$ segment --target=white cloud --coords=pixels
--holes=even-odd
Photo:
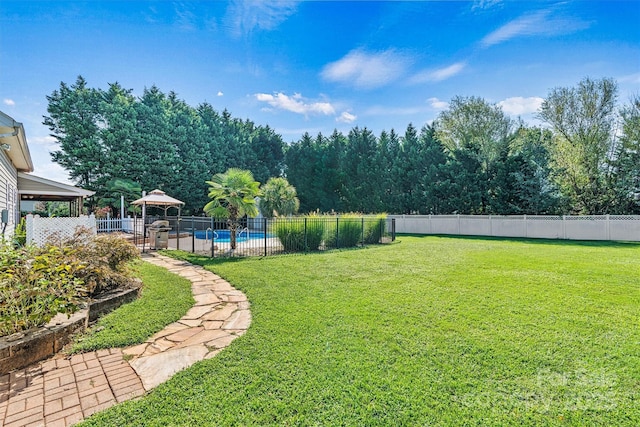
[[[432,108],[438,110],[443,110],[448,108],[449,107],[449,103],[441,100],[435,97],[431,97],[427,101]]]
[[[446,67],[438,69],[432,70],[426,70],[419,73],[413,76],[410,80],[411,83],[415,83],[436,82],[442,81],[452,77],[463,71],[467,64],[463,61],[464,62],[457,62]]]
[[[366,116],[409,116],[428,112],[428,108],[424,106],[412,107],[390,107],[377,105],[369,108],[361,115]]]
[[[36,145],[41,147],[49,151],[51,151],[59,149],[58,143],[56,139],[52,136],[41,136],[37,137],[28,137],[28,145]]]
[[[353,123],[357,118],[358,117],[346,111],[342,112],[340,116],[336,117],[336,121],[342,123]]]
[[[640,84],[640,73],[634,73],[636,74],[631,74],[619,77],[616,79],[618,82]]]
[[[218,97],[220,97],[224,96],[224,93],[222,91],[218,91],[217,94]]]
[[[552,36],[568,34],[580,30],[584,29],[590,26],[588,22],[573,18],[551,17],[551,10],[542,10],[537,12],[525,14],[516,19],[509,22],[486,36],[481,40],[480,45],[486,48],[522,36]]]
[[[497,103],[497,105],[507,114],[517,116],[536,112],[541,106],[544,100],[543,98],[537,97],[511,97]]]
[[[405,56],[391,49],[382,52],[374,53],[370,53],[359,50],[353,50],[340,60],[327,64],[322,70],[321,75],[325,80],[336,82],[351,84],[360,88],[370,89],[384,86],[396,80],[404,74],[411,61]]]
[[[8,106],[15,106],[15,101],[13,99],[5,98],[4,100],[3,98],[3,103]]]
[[[303,98],[301,94],[295,93],[292,97],[280,92],[279,93],[271,94],[259,93],[254,95],[257,100],[261,102],[265,102],[275,109],[283,110],[307,116],[312,114],[329,115],[335,115],[335,109],[330,102],[309,102]]]
[[[233,0],[228,7],[226,18],[227,25],[233,34],[237,36],[251,33],[254,29],[267,30],[271,30],[275,28],[296,12],[298,1],[282,0],[255,0],[251,1],[237,0]]]
[[[472,10],[476,10],[480,9],[483,10],[493,8],[493,7],[501,4],[503,0],[475,0],[472,6]]]
[[[187,8],[184,4],[174,4],[174,9],[176,16],[175,25],[180,29],[184,31],[194,31],[197,27],[197,18],[195,13]]]

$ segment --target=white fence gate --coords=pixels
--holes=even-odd
[[[489,236],[581,240],[603,240],[640,241],[640,216],[636,215],[563,216],[537,216],[521,215],[517,216],[443,215],[389,215],[396,220],[396,233]]]

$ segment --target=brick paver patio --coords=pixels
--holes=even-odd
[[[144,254],[143,259],[191,280],[195,304],[179,321],[171,324],[142,344],[123,349],[108,349],[65,357],[59,355],[46,361],[0,376],[0,425],[7,427],[32,426],[69,426],[99,411],[124,401],[141,396],[176,373],[198,361],[214,356],[247,330],[251,321],[249,305],[244,294],[219,277],[203,268],[156,254]]]

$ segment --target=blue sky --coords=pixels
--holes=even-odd
[[[419,127],[432,121],[454,96],[478,96],[502,106],[505,112],[532,122],[536,108],[553,87],[576,85],[583,77],[617,79],[621,104],[640,92],[640,0],[577,1],[562,2],[499,0],[398,2],[284,1],[84,1],[1,1],[0,6],[0,109],[24,124],[37,176],[68,182],[65,171],[51,162],[49,152],[57,148],[42,120],[47,108],[46,96],[58,88],[61,81],[71,84],[81,74],[91,87],[106,88],[115,81],[139,95],[145,87],[158,86],[165,94],[172,90],[193,107],[206,101],[219,110],[228,109],[234,116],[274,128],[287,142],[299,139],[304,132],[330,134],[335,128],[346,133],[354,126],[367,127],[376,133],[393,128],[402,134],[410,122]]]

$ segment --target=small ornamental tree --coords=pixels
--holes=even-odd
[[[277,216],[288,216],[297,213],[300,203],[296,193],[295,187],[290,184],[286,178],[278,177],[272,177],[261,187],[262,195],[259,202],[260,210],[263,216],[270,218]]]
[[[230,231],[230,245],[232,250],[236,250],[236,234],[239,227],[239,219],[246,215],[250,217],[254,217],[258,215],[258,209],[256,203],[255,198],[260,195],[260,183],[254,180],[252,173],[247,170],[243,170],[235,168],[230,168],[224,173],[220,173],[213,176],[211,181],[206,182],[209,186],[209,190],[208,197],[212,200],[204,206],[204,211],[209,215],[216,218],[226,218]]]

